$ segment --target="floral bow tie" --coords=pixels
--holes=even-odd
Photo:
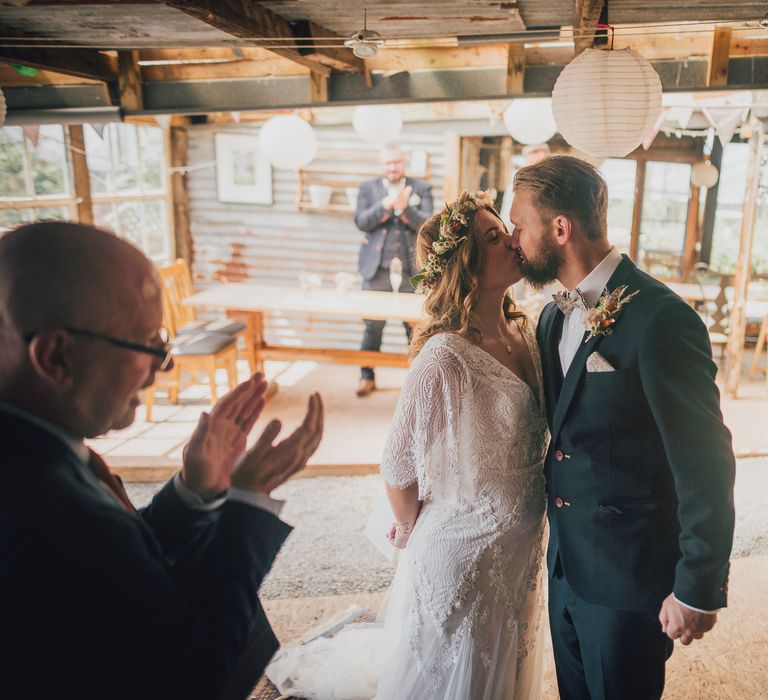
[[[564,291],[556,293],[552,295],[557,306],[563,313],[566,317],[571,314],[574,309],[588,310],[588,306],[580,290],[577,288],[571,291]]]

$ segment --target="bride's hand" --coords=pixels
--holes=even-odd
[[[395,548],[401,549],[405,549],[409,538],[413,528],[409,523],[401,523],[393,522],[390,530],[387,534],[387,538]]]

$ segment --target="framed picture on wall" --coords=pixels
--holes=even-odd
[[[258,137],[238,134],[221,134],[215,134],[215,145],[218,197],[219,201],[226,202],[261,204],[272,205],[272,176],[270,163],[259,154]]]
[[[413,150],[410,154],[407,171],[409,176],[416,177],[429,177],[429,153],[425,150]]]

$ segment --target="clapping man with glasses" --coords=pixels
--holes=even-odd
[[[278,646],[256,593],[291,528],[278,518],[280,504],[269,493],[302,467],[317,448],[324,427],[321,397],[313,393],[303,423],[283,441],[274,443],[282,426],[272,420],[249,450],[245,443],[264,405],[265,382],[259,374],[238,386],[202,416],[184,452],[183,470],[166,484],[146,509],[136,512],[118,479],[82,441],[132,424],[141,390],[152,384],[156,373],[172,366],[172,356],[162,329],[161,288],[152,264],[136,248],[107,232],[74,224],[48,223],[23,226],[0,238],[0,543],[0,657],[4,660],[3,693],[11,697],[41,697],[51,692],[66,698],[194,698],[245,697]]]

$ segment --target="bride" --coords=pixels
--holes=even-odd
[[[416,255],[423,268],[412,281],[424,289],[426,318],[415,331],[411,349],[417,354],[406,377],[380,465],[395,520],[389,537],[395,547],[403,550],[390,591],[383,625],[350,625],[331,640],[319,639],[281,654],[266,671],[282,692],[299,697],[340,700],[357,698],[475,700],[534,699],[540,695],[541,665],[542,564],[545,511],[543,463],[548,440],[539,357],[533,329],[508,296],[507,289],[521,278],[520,256],[486,193],[465,193],[420,227]]]

